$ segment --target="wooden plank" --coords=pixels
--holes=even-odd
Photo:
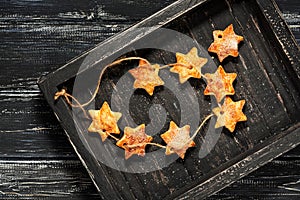
[[[93,199],[99,199],[99,194],[95,190],[84,168],[79,160],[72,160],[59,159],[59,160],[47,158],[46,160],[43,159],[31,160],[25,157],[22,161],[21,159],[16,160],[12,159],[6,160],[0,160],[0,168],[1,172],[0,181],[0,199],[14,199],[18,198],[31,199],[36,199],[57,198],[57,199],[70,197],[70,195],[86,197]]]

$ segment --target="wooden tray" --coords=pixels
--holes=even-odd
[[[109,199],[202,199],[216,192],[294,147],[300,143],[300,79],[300,59],[299,48],[282,17],[276,3],[272,0],[232,0],[228,1],[208,0],[189,1],[183,0],[173,4],[125,31],[103,42],[93,49],[73,60],[58,70],[40,79],[39,84],[46,98],[69,137],[70,141],[86,168],[100,193],[101,197]],[[209,154],[205,157],[200,159],[198,154],[203,138],[198,136],[196,140],[197,147],[189,150],[184,160],[178,159],[163,169],[145,173],[129,173],[116,170],[101,163],[88,148],[89,143],[82,135],[87,134],[86,127],[91,122],[78,118],[62,98],[55,102],[53,97],[56,92],[64,86],[71,92],[77,76],[87,79],[86,84],[81,84],[79,91],[93,91],[89,84],[94,85],[98,75],[106,64],[127,52],[126,56],[143,56],[151,61],[174,62],[174,55],[164,51],[149,49],[138,50],[133,48],[136,43],[145,41],[154,32],[161,27],[172,29],[185,34],[193,38],[202,46],[207,49],[212,41],[212,31],[216,29],[223,29],[232,23],[238,34],[244,36],[245,40],[240,47],[240,57],[226,60],[223,64],[226,71],[239,73],[235,85],[236,91],[235,100],[245,99],[247,103],[244,110],[248,118],[247,122],[238,124],[237,129],[233,135],[224,129],[217,143]],[[122,75],[136,63],[128,62],[106,72],[102,78],[101,87],[95,103],[98,109],[104,100],[111,100],[111,94],[116,83]],[[211,99],[203,96],[204,82],[199,85],[195,79],[188,82],[196,89],[199,98],[200,108],[206,108],[210,108]],[[137,91],[133,96],[132,104],[147,107],[153,103],[152,99],[142,91]],[[149,121],[144,109],[137,109],[131,112],[134,119],[140,123]],[[170,93],[163,93],[163,89],[159,88],[156,92],[162,95],[156,103],[173,102]],[[178,111],[171,106],[166,106],[169,119],[178,120]],[[113,155],[104,148],[103,153],[105,159],[110,159]],[[138,30],[143,27],[147,27],[147,33],[141,34]],[[212,110],[203,109],[201,115],[205,116]],[[90,94],[83,93],[83,98],[88,98]],[[98,138],[94,137],[98,144],[102,144]],[[216,58],[214,62],[218,64]]]

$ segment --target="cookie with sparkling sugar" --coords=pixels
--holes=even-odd
[[[153,95],[154,90],[156,86],[159,86],[164,85],[164,81],[160,78],[158,74],[159,72],[160,66],[157,64],[152,65],[143,60],[140,60],[139,62],[139,66],[133,69],[129,70],[129,73],[135,78],[134,87],[135,88],[140,88],[145,89],[148,93],[149,95]]]
[[[117,124],[118,120],[121,118],[122,114],[118,112],[112,112],[107,102],[104,102],[100,110],[88,110],[89,114],[93,120],[88,129],[89,132],[95,132],[99,133],[102,139],[102,141],[105,141],[109,134],[113,133],[116,134],[120,134],[120,131]]]
[[[233,132],[235,129],[236,123],[242,121],[246,121],[247,119],[246,115],[244,114],[242,110],[245,103],[245,100],[241,100],[237,102],[231,101],[233,100],[229,97],[226,97],[224,103],[221,107],[217,107],[213,109],[213,113],[217,116],[217,120],[215,126],[215,128],[219,128],[224,126],[231,132]]]
[[[145,124],[142,124],[135,128],[125,127],[123,137],[115,144],[118,146],[124,149],[125,149],[125,159],[127,159],[131,157],[132,155],[136,154],[139,156],[144,156],[145,154],[145,149],[147,144],[153,140],[153,138],[145,133]]]
[[[208,49],[209,52],[216,53],[218,56],[219,61],[222,62],[226,57],[231,56],[236,57],[239,55],[238,48],[238,44],[245,39],[241,36],[235,34],[234,29],[232,24],[230,24],[224,31],[218,30],[213,31],[213,35],[214,41],[210,46]]]
[[[233,95],[235,92],[233,85],[232,86],[233,82],[237,76],[237,74],[235,73],[226,73],[222,66],[220,65],[217,70],[214,74],[207,73],[204,75],[207,81],[207,86],[205,90],[204,91],[204,95],[213,95],[216,97],[217,101],[217,102],[221,102],[223,98],[227,95]]]
[[[177,65],[175,64],[170,70],[171,72],[180,74],[179,75],[180,84],[186,82],[189,78],[193,77],[194,78],[201,78],[201,68],[206,64],[208,60],[207,58],[203,58],[198,56],[198,51],[196,47],[193,47],[187,54],[177,53],[176,54]]]
[[[170,124],[169,130],[162,134],[161,137],[166,143],[167,144],[166,149],[166,155],[171,155],[169,154],[176,153],[180,157],[183,159],[188,148],[193,147],[196,145],[194,141],[191,140],[190,133],[190,126],[188,125],[183,126],[185,127],[180,128],[177,126],[175,122],[171,121]]]

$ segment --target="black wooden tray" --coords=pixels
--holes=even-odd
[[[82,161],[103,198],[112,199],[188,199],[193,198],[202,199],[216,192],[292,148],[300,143],[300,82],[299,78],[300,74],[299,48],[287,26],[282,18],[275,2],[271,0],[232,0],[228,1],[210,0],[187,1],[183,0],[173,4],[125,31],[105,41],[90,51],[73,60],[58,70],[40,79],[39,84],[46,98],[66,132],[75,150]],[[202,55],[212,41],[212,31],[216,29],[223,29],[232,23],[237,33],[245,38],[244,42],[240,45],[240,57],[229,59],[222,64],[227,71],[239,73],[235,83],[236,93],[234,100],[245,99],[247,103],[244,110],[248,118],[247,122],[238,124],[235,133],[231,134],[224,129],[216,144],[208,155],[203,158],[199,158],[199,150],[205,139],[205,134],[196,138],[197,147],[189,150],[184,160],[178,159],[162,169],[143,173],[132,173],[116,170],[99,162],[99,156],[109,160],[115,158],[114,150],[102,143],[99,138],[88,134],[86,129],[90,121],[82,119],[82,113],[77,109],[71,109],[62,98],[55,102],[53,97],[56,92],[64,86],[71,92],[78,77],[85,81],[75,88],[84,99],[88,99],[96,84],[98,75],[105,65],[122,56],[142,56],[153,62],[169,63],[175,61],[174,55],[168,52],[151,48],[141,49],[136,49],[136,44],[141,45],[153,38],[153,34],[161,27],[172,29],[187,35],[196,40],[203,48]],[[146,110],[153,104],[164,104],[168,114],[166,123],[161,132],[167,128],[168,120],[179,121],[178,111],[169,104],[176,104],[171,93],[159,87],[152,99],[142,91],[138,90],[132,95],[130,113],[137,124],[150,122]],[[103,101],[120,101],[121,95],[112,96],[115,85],[128,69],[132,68],[135,62],[127,62],[105,72],[99,93],[93,106],[99,108]],[[201,119],[211,111],[211,99],[203,96],[204,82],[198,82],[192,79],[188,82],[196,90],[201,112]],[[184,41],[179,41],[168,38],[168,41],[176,41],[170,45],[184,46]],[[92,150],[96,147],[100,147],[102,155],[98,155]],[[213,62],[218,66],[218,62],[215,58]],[[139,158],[135,158],[135,162],[140,162]],[[157,93],[159,98],[154,98]],[[157,41],[163,40],[157,37]],[[203,133],[208,129],[207,125]],[[189,50],[187,45],[184,49]]]

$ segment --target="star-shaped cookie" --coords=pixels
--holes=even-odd
[[[131,157],[132,155],[136,154],[140,156],[144,156],[145,154],[145,149],[147,144],[152,141],[153,138],[145,133],[145,124],[142,124],[135,128],[125,127],[123,137],[115,144],[118,146],[125,149],[125,159],[127,159]]]
[[[220,62],[222,62],[226,57],[230,56],[237,57],[239,53],[238,50],[238,45],[242,40],[243,42],[243,37],[235,34],[233,27],[231,23],[224,31],[218,30],[213,31],[213,35],[214,41],[210,46],[208,49],[209,52],[216,53],[218,56]]]
[[[237,76],[237,74],[235,73],[226,73],[222,66],[220,65],[217,70],[214,74],[208,74],[210,73],[205,74],[205,77],[207,81],[207,86],[203,93],[206,95],[213,95],[216,97],[217,101],[217,102],[221,102],[222,99],[227,95],[233,95],[235,92],[234,88],[232,85],[233,82]]]
[[[194,78],[201,78],[201,68],[206,64],[208,60],[207,58],[203,58],[198,56],[198,51],[196,47],[193,47],[187,54],[177,53],[176,54],[177,65],[173,65],[175,66],[170,69],[171,72],[178,73],[179,77],[180,83],[182,83],[186,82],[189,78],[193,77]]]
[[[92,122],[88,129],[89,132],[95,132],[99,133],[102,139],[102,141],[105,141],[108,136],[108,134],[112,133],[116,134],[120,134],[120,131],[117,124],[118,120],[121,118],[122,114],[118,112],[112,112],[107,102],[104,102],[100,110],[90,110],[88,111],[93,121]]]
[[[158,86],[164,85],[164,81],[158,76],[160,66],[157,64],[152,65],[143,60],[140,60],[139,65],[138,67],[133,69],[129,70],[129,73],[135,78],[134,87],[135,88],[142,88],[146,90],[149,94],[149,95],[153,95],[154,89],[157,85]]]
[[[218,128],[224,126],[230,131],[233,132],[235,129],[236,123],[240,121],[246,121],[247,119],[246,115],[242,112],[243,107],[245,103],[245,100],[241,100],[237,102],[231,101],[233,100],[229,97],[226,97],[224,103],[221,107],[222,108],[218,107],[213,109],[213,113],[217,116],[217,121],[215,125],[215,128]]]
[[[185,155],[187,149],[195,146],[195,142],[193,141],[191,141],[190,134],[190,127],[191,126],[187,125],[181,128],[178,127],[175,122],[171,121],[170,124],[169,130],[165,132],[165,133],[161,135],[161,138],[165,141],[167,145],[166,150],[166,155],[171,155],[169,154],[175,153],[177,154],[183,159]]]

